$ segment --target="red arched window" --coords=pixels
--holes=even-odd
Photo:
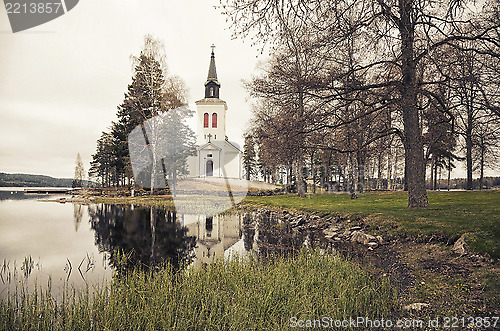
[[[217,115],[218,114],[214,113],[212,115],[212,128],[217,128]]]
[[[210,114],[206,113],[204,115],[204,122],[203,126],[204,128],[208,128],[209,126],[209,115]]]

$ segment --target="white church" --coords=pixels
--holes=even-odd
[[[242,153],[237,145],[229,141],[226,135],[226,113],[228,108],[226,102],[220,99],[219,95],[221,84],[218,82],[215,61],[214,46],[212,46],[211,56],[207,80],[205,83],[205,96],[203,99],[196,101],[197,135],[197,155],[188,159],[189,177],[206,178],[227,178],[242,179]]]

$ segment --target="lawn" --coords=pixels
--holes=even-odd
[[[434,235],[455,238],[464,234],[468,243],[473,250],[482,253],[486,253],[495,258],[500,258],[500,191],[470,191],[466,192],[428,192],[430,208],[407,209],[407,192],[372,192],[359,195],[358,199],[351,200],[349,194],[324,194],[310,195],[306,198],[300,198],[295,195],[288,195],[264,197],[246,197],[244,203],[263,206],[285,208],[313,212],[321,212],[340,215],[350,218],[363,218],[365,223],[369,225],[372,231],[384,235],[392,234],[407,235],[414,237],[426,238]]]

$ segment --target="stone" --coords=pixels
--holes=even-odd
[[[342,230],[342,226],[332,226],[324,230],[325,233],[325,231],[334,232],[340,232],[338,231]]]
[[[350,228],[347,230],[352,231],[361,230],[362,229],[361,226],[355,226]]]
[[[370,248],[374,249],[378,247],[378,243],[374,242],[369,242],[368,244],[369,248]]]
[[[337,236],[338,234],[338,232],[332,231],[329,229],[327,229],[323,231],[325,238],[330,239]]]
[[[354,231],[351,236],[351,242],[355,242],[363,244],[363,245],[367,245],[371,242],[377,243],[377,239],[373,236],[365,233],[361,231]]]
[[[359,231],[353,231],[351,237],[351,242],[363,243],[365,239],[365,234],[363,232]],[[348,232],[348,230],[345,231]]]
[[[469,251],[469,247],[465,241],[465,234],[464,234],[456,241],[452,249],[453,251],[461,256],[466,255]]]
[[[347,230],[345,230],[342,234],[341,236],[345,238],[347,238],[352,235],[351,231]]]

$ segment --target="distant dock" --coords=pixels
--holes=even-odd
[[[70,193],[73,189],[69,188],[25,188],[23,193],[30,194],[66,194]]]

